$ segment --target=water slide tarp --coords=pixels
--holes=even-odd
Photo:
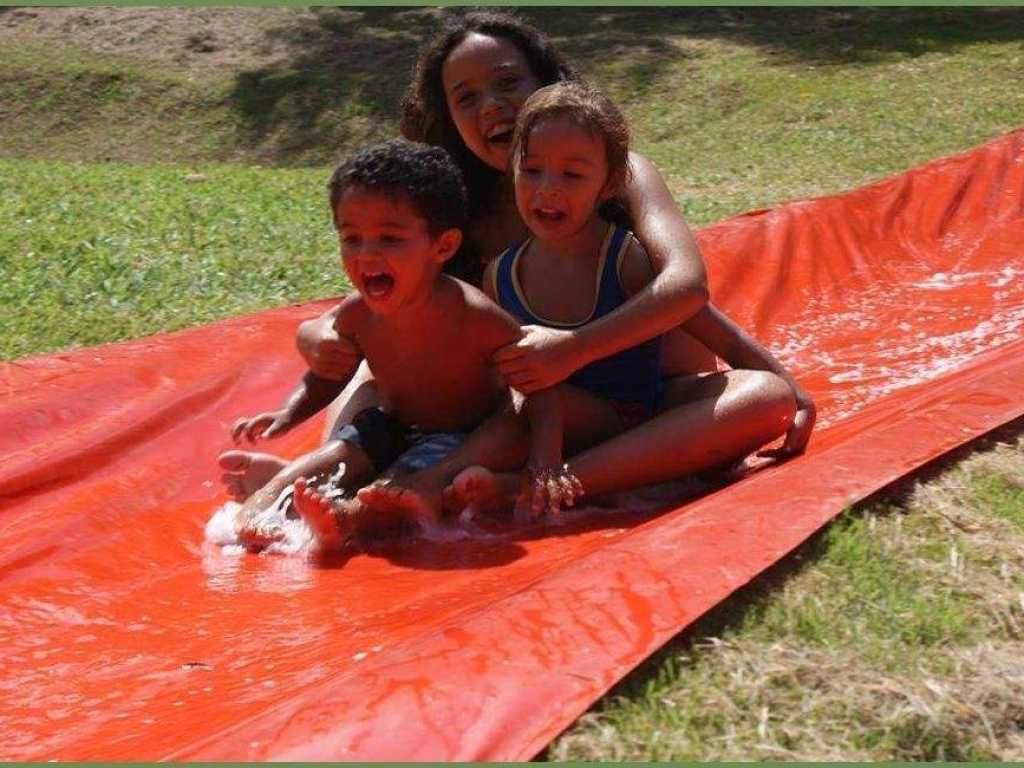
[[[214,465],[233,418],[277,403],[302,371],[292,343],[296,323],[328,306],[320,303],[246,316],[179,333],[13,362],[0,367],[0,758],[7,760],[242,759],[504,760],[530,758],[622,676],[693,620],[783,556],[847,505],[954,447],[1024,413],[1024,130],[850,193],[747,214],[699,232],[716,302],[778,352],[820,404],[820,426],[807,453],[662,515],[612,514],[561,528],[533,527],[481,539],[396,545],[319,568],[298,557],[230,556],[203,541],[203,524],[223,498]],[[316,443],[318,423],[278,442],[291,455]]]

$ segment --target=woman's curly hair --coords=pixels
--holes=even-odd
[[[457,130],[448,110],[442,79],[442,67],[450,52],[472,33],[509,40],[521,51],[542,86],[562,81],[579,79],[577,72],[546,37],[535,28],[511,13],[490,11],[472,11],[448,16],[441,30],[423,50],[414,68],[412,79],[402,99],[400,131],[405,138],[440,146],[446,149],[463,172],[472,206],[486,205],[490,198],[490,192],[501,174],[488,166],[467,148]]]
[[[576,71],[548,39],[534,27],[512,13],[496,11],[468,11],[448,15],[441,29],[422,51],[414,67],[412,77],[401,101],[400,132],[405,138],[443,147],[461,170],[468,194],[470,220],[486,211],[495,201],[494,191],[502,174],[478,158],[464,143],[449,113],[442,78],[442,67],[452,50],[473,33],[510,41],[521,51],[541,86],[580,78]],[[481,255],[475,252],[468,238],[464,238],[459,252],[445,264],[445,271],[474,284],[479,284],[483,270]]]

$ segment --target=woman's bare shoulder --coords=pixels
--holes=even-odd
[[[619,265],[619,279],[623,289],[628,296],[633,296],[653,281],[657,274],[648,254],[636,237],[630,236]]]

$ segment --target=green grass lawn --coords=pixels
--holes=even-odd
[[[212,67],[182,54],[154,49],[151,58],[93,49],[86,37],[58,45],[39,39],[0,37],[0,352],[4,360],[180,328],[239,313],[343,292],[324,188],[331,164],[354,147],[396,132],[396,105],[417,47],[437,26],[437,10],[379,8],[283,11],[277,8],[263,35],[289,55]],[[547,750],[548,759],[843,759],[847,760],[1024,759],[1024,464],[1020,421],[926,481],[858,506],[757,582],[712,612],[628,678]],[[841,191],[979,143],[1024,124],[1024,9],[945,8],[893,9],[538,8],[522,10],[557,39],[584,71],[624,106],[639,148],[658,164],[692,225],[784,201]]]

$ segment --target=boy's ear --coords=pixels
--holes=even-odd
[[[438,263],[443,263],[452,257],[458,250],[462,242],[463,235],[461,230],[457,228],[452,228],[443,232],[435,241],[435,257]]]

